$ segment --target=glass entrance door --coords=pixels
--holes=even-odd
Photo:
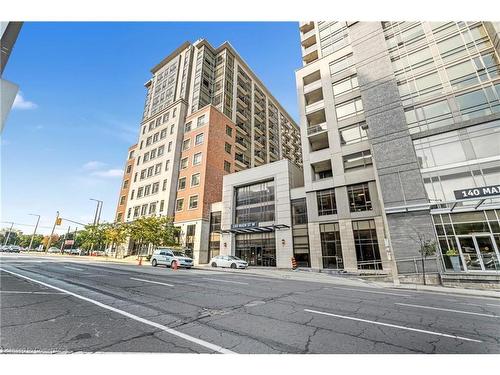
[[[489,234],[473,234],[475,235],[461,236],[457,236],[457,240],[463,261],[468,271],[478,270],[483,271],[499,270],[499,265],[498,256],[492,236]]]

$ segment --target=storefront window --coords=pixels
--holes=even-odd
[[[343,269],[344,267],[342,255],[342,248],[341,244],[339,227],[338,223],[329,223],[325,224],[320,224],[320,231],[322,254],[322,258],[323,268],[339,269]]]
[[[375,224],[374,220],[366,220],[364,221],[354,221],[352,224],[355,244],[358,269],[382,269],[382,264],[380,256],[378,243]]]
[[[210,217],[209,252],[209,259],[220,254],[220,241],[221,219],[221,210],[216,212],[211,212]]]
[[[309,245],[307,207],[305,197],[300,199],[291,200],[292,220],[293,252],[296,262],[299,267],[310,267]]]
[[[235,244],[236,246],[235,255],[240,258],[248,262],[249,265],[254,266],[276,266],[276,257],[275,234],[273,231],[268,233],[242,234],[237,234],[235,237]]]

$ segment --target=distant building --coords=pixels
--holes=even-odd
[[[17,85],[7,80],[3,79],[3,73],[23,23],[21,22],[0,22],[0,99],[0,130],[2,132],[8,116],[13,104],[19,88]]]

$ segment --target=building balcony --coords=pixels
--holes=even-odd
[[[256,108],[260,111],[264,111],[264,107],[258,102],[260,101],[255,101],[254,103]]]
[[[239,165],[241,167],[246,168],[250,166],[250,162],[249,158],[242,154],[237,154],[239,153],[235,154],[235,163]]]
[[[313,21],[301,21],[300,24],[299,28],[302,34],[306,33],[315,28],[314,23]]]
[[[324,101],[323,99],[321,100],[305,106],[305,110],[306,114],[310,114],[324,108]]]
[[[248,119],[242,112],[241,110],[237,109],[236,115],[243,121],[246,122]]]
[[[248,104],[238,96],[237,99],[237,101],[242,107],[247,108],[248,108]]]
[[[328,123],[324,122],[319,124],[308,126],[307,129],[307,135],[310,136],[327,130],[327,124]]]
[[[319,79],[317,80],[312,82],[308,84],[303,87],[304,93],[305,94],[311,93],[312,92],[318,89],[321,89],[322,87],[322,83],[321,79]]]
[[[265,125],[263,124],[255,123],[254,128],[256,130],[261,134],[264,135],[265,133]]]
[[[240,149],[243,151],[246,151],[248,148],[248,143],[241,137],[236,136],[235,145]]]
[[[303,62],[306,64],[308,64],[318,59],[318,53],[317,49],[314,49],[316,45],[311,46],[313,47],[309,47],[310,51],[306,53],[305,51],[303,54]]]
[[[240,92],[242,94],[247,97],[248,93],[246,86],[243,85],[245,84],[242,84],[238,79],[237,88]]]
[[[303,33],[301,33],[301,41],[303,42],[311,38],[316,36],[316,31],[314,27],[309,30]],[[304,43],[303,45],[305,46]]]
[[[301,39],[301,43],[302,47],[307,48],[311,46],[316,44],[316,36],[314,30],[312,30],[307,34],[310,36],[306,37],[303,33],[304,38]]]

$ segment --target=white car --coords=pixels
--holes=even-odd
[[[178,267],[183,267],[189,269],[193,266],[193,259],[189,257],[181,251],[168,248],[159,248],[155,250],[151,258],[151,263],[154,268],[158,265],[163,265],[173,267],[176,262]]]
[[[248,267],[248,263],[245,261],[237,257],[230,255],[218,255],[220,256],[216,256],[211,259],[210,263],[212,267],[227,267],[235,269],[237,268],[240,269],[244,269]]]
[[[48,253],[61,253],[61,250],[59,248],[55,247],[51,247],[48,249]]]

